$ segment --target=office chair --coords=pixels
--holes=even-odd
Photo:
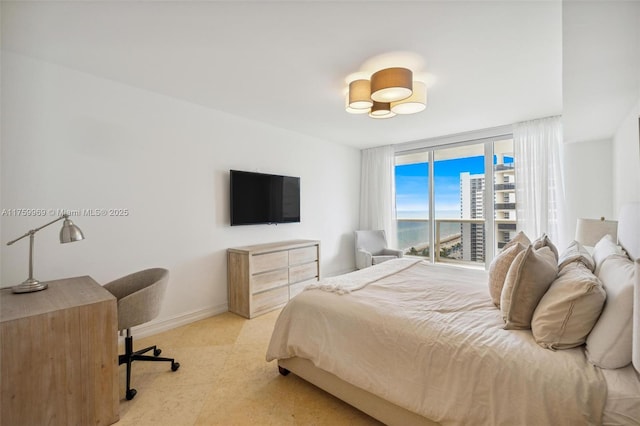
[[[357,269],[361,269],[393,259],[403,257],[403,251],[394,249],[387,248],[387,244],[386,235],[384,230],[359,230],[355,232],[355,247],[356,265]]]
[[[131,377],[131,369],[133,361],[149,361],[160,362],[164,361],[171,362],[171,370],[176,371],[181,365],[173,359],[160,357],[161,350],[154,345],[137,351],[133,351],[133,338],[131,334],[131,327],[150,321],[159,315],[161,302],[166,288],[169,276],[169,271],[161,268],[151,268],[122,277],[103,286],[117,298],[118,324],[118,331],[126,330],[125,345],[125,353],[118,357],[119,365],[127,363],[126,376],[126,400],[132,400],[138,392],[130,387]],[[153,356],[143,355],[153,349]]]

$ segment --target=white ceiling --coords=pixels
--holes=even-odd
[[[2,48],[62,65],[98,76],[311,136],[360,148],[418,140],[503,125],[562,113],[562,5],[559,1],[505,2],[364,1],[210,2],[169,1],[151,2],[2,2]],[[383,121],[344,112],[345,78],[372,57],[396,51],[410,52],[423,59],[430,86],[426,111]]]

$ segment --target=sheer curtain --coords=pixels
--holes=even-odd
[[[361,181],[360,204],[360,229],[367,230],[383,229],[386,233],[389,247],[396,247],[395,196],[395,152],[392,146],[381,147],[362,150],[361,155]]]
[[[514,140],[516,179],[517,219],[518,229],[523,231],[532,239],[539,237],[543,232],[548,234],[552,241],[560,247],[566,247],[568,242],[565,221],[564,196],[564,186],[562,174],[562,160],[561,155],[563,139],[560,117],[552,117],[514,124]]]

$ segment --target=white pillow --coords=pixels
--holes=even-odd
[[[621,248],[617,246],[611,235],[607,234],[595,245],[594,250],[592,256],[595,263],[595,272],[596,276],[599,276],[600,269],[603,262],[608,256],[616,254],[620,255],[624,253]]]
[[[609,255],[602,263],[599,277],[603,284],[607,295],[606,301],[601,315],[587,339],[586,344],[586,353],[589,361],[593,364],[602,368],[612,369],[624,367],[632,361],[632,337],[633,305],[635,270],[634,263],[628,258],[621,255]]]
[[[543,347],[550,349],[566,349],[582,345],[600,316],[606,297],[605,291],[600,281],[586,265],[579,261],[570,263],[561,270],[559,274],[538,304],[533,316],[531,326],[533,336],[536,342]]]

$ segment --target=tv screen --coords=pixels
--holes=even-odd
[[[230,217],[231,225],[270,224],[300,222],[300,178],[234,170],[230,170]]]

